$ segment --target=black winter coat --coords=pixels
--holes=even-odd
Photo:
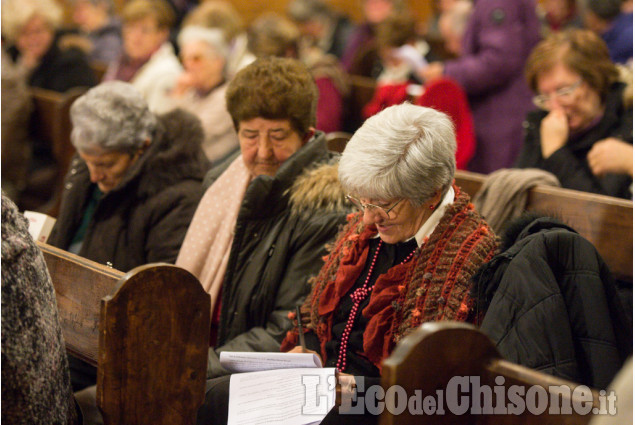
[[[569,227],[552,218],[539,218],[520,228],[517,236],[509,238],[513,245],[495,257],[475,275],[475,289],[478,293],[479,311],[486,311],[480,329],[492,339],[501,355],[508,360],[550,374],[597,388],[606,388],[632,350],[632,325],[626,316],[618,298],[615,284],[606,265],[592,244]]]
[[[327,253],[325,245],[333,240],[348,211],[344,204],[344,197],[338,182],[336,165],[319,165],[335,160],[334,154],[327,151],[324,134],[319,131],[308,143],[284,162],[274,177],[259,176],[250,183],[239,211],[231,251],[222,289],[221,310],[216,347],[208,352],[208,377],[215,377],[228,373],[220,365],[218,356],[221,351],[279,351],[282,340],[292,325],[288,313],[303,302],[310,289],[308,280],[317,274],[323,264],[322,257]],[[219,175],[219,169],[213,169],[210,174]]]
[[[201,183],[209,165],[200,147],[203,136],[201,124],[196,117],[182,110],[176,110],[159,117],[159,128],[150,146],[137,162],[133,164],[118,187],[105,194],[98,202],[91,221],[88,226],[79,255],[103,264],[110,262],[115,269],[127,271],[137,266],[153,262],[163,262],[174,263],[193,215],[203,193]],[[94,188],[86,164],[76,156],[66,177],[60,212],[48,243],[59,248],[68,249],[81,222],[85,208]]]
[[[77,87],[92,87],[98,83],[95,73],[90,66],[86,56],[79,48],[60,49],[57,44],[57,38],[39,62],[38,66],[29,74],[28,83],[31,87],[36,87],[63,93],[72,88]],[[19,57],[19,53],[16,48],[11,48],[10,52],[14,61]]]
[[[622,83],[615,83],[607,96],[604,115],[598,123],[582,135],[568,141],[566,145],[556,151],[548,158],[542,158],[540,127],[542,121],[546,116],[548,112],[539,110],[530,112],[524,124],[525,130],[525,139],[523,147],[515,164],[515,168],[538,168],[550,172],[556,176],[563,187],[583,191],[630,199],[632,198],[632,178],[627,175],[608,174],[603,177],[595,177],[588,166],[587,155],[594,143],[609,137],[614,137],[629,143],[633,144],[633,114],[632,103],[629,107],[624,106],[624,93],[626,86]]]

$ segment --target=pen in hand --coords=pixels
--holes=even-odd
[[[302,325],[301,318],[300,306],[296,306],[296,316],[298,331],[298,336],[300,345],[302,349],[302,352],[306,352],[306,347],[304,334]]]

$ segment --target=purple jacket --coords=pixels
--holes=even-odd
[[[536,5],[535,0],[475,0],[473,13],[468,23],[463,40],[463,54],[459,59],[445,62],[445,75],[457,81],[466,91],[472,109],[477,140],[476,153],[469,165],[470,170],[484,173],[488,173],[500,168],[511,167],[522,145],[523,137],[523,121],[527,112],[533,109],[531,101],[532,94],[525,82],[523,73],[525,62],[531,50],[540,39],[540,25],[535,11]]]

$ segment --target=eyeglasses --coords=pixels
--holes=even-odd
[[[535,96],[532,98],[534,104],[539,108],[543,109],[547,109],[547,105],[550,100],[552,96],[561,101],[567,102],[572,100],[572,96],[576,89],[582,84],[583,80],[581,79],[573,84],[559,89],[555,91],[549,95],[544,94]]]
[[[346,195],[346,198],[362,212],[368,208],[372,213],[378,213],[382,219],[389,219],[389,213],[404,199],[398,200],[395,204],[388,208],[383,207],[368,203],[363,203],[358,199],[350,195]]]

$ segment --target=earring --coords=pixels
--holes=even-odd
[[[431,210],[433,210],[437,207],[434,205],[430,205],[429,208]]]

